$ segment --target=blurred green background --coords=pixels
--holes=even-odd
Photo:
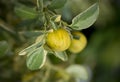
[[[96,23],[89,28],[87,29],[82,30],[82,31],[86,36],[88,40],[88,42],[87,46],[81,53],[77,54],[75,61],[76,64],[85,65],[90,68],[91,72],[91,79],[88,81],[84,81],[87,82],[120,82],[120,0],[99,0],[100,12],[99,18],[97,19]],[[23,3],[27,5],[32,5],[32,6],[36,5],[36,0],[0,0],[0,82],[41,82],[40,79],[44,77],[42,72],[41,74],[42,70],[44,73],[44,69],[41,69],[41,71],[32,71],[32,72],[26,68],[25,57],[21,56],[18,56],[18,52],[27,46],[28,46],[32,43],[34,39],[32,34],[28,34],[28,33],[24,34],[18,33],[21,31],[27,32],[28,31],[35,30],[39,30],[39,25],[41,24],[37,24],[35,27],[33,22],[32,24],[32,20],[24,20],[15,15],[14,11],[15,3],[19,2]],[[62,19],[68,23],[70,24],[73,17],[89,7],[91,5],[97,1],[95,0],[68,0],[66,4],[63,8],[62,8],[55,11],[61,14],[62,14]],[[56,65],[57,64],[65,64],[61,61],[60,61],[54,57],[52,57]],[[53,80],[54,74],[50,76]],[[30,77],[31,78],[33,79],[29,81]],[[56,81],[49,81],[52,82],[58,82]]]

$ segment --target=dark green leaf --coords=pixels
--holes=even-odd
[[[36,37],[41,35],[45,33],[42,31],[26,31],[24,32],[19,32],[20,35],[30,38],[32,37]]]
[[[39,69],[44,65],[46,58],[47,52],[43,49],[45,48],[41,47],[39,48],[38,48],[30,52],[27,57],[27,67],[31,70],[35,70]]]
[[[35,8],[28,7],[24,5],[19,4],[15,7],[15,11],[16,15],[17,15],[24,19],[32,19],[36,17],[37,17],[37,13],[35,9]]]
[[[19,22],[16,26],[17,30],[19,28],[23,29],[21,28],[27,28],[28,26],[28,28],[33,25],[36,26],[37,21],[37,17],[36,19],[30,19],[24,20]]]
[[[80,36],[78,35],[74,35],[73,38],[77,40],[80,40]]]
[[[68,0],[52,0],[51,4],[48,6],[50,9],[57,9],[63,7],[67,1]]]
[[[0,41],[0,56],[2,56],[7,52],[8,48],[9,47],[7,42],[5,41]]]
[[[85,29],[91,26],[96,20],[99,14],[99,10],[98,3],[96,3],[94,4],[86,10],[81,13],[75,17],[73,18],[72,23],[70,26],[72,29],[79,30]]]
[[[68,59],[68,57],[65,51],[63,52],[55,52],[54,55],[63,61],[67,61]]]

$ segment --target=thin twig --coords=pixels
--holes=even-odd
[[[13,30],[9,29],[7,25],[1,20],[0,21],[0,27],[10,33],[14,34],[15,32]]]
[[[2,29],[12,36],[14,39],[20,42],[22,41],[18,34],[16,34],[18,33],[8,27],[6,23],[4,21],[0,20],[0,25],[1,29]]]
[[[43,0],[37,0],[37,7],[39,11],[43,12]]]
[[[48,68],[47,69],[45,73],[44,78],[43,77],[42,82],[47,82],[48,79],[50,75],[50,70],[52,69]]]
[[[68,81],[70,79],[71,75],[69,74],[63,69],[59,67],[52,64],[49,59],[48,59],[46,63],[46,65],[47,69],[51,69],[59,73],[60,73],[60,74],[63,78],[64,80]]]

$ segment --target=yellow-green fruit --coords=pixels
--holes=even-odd
[[[85,36],[83,36],[85,35],[80,32],[73,32],[72,35],[73,33],[73,37],[76,36],[80,38],[75,38],[74,37],[71,41],[71,44],[68,50],[73,53],[78,53],[82,51],[85,47],[87,43],[87,40]]]
[[[63,51],[69,48],[69,47],[71,43],[71,39],[69,34],[65,29],[59,28],[61,29],[53,30],[53,32],[49,32],[46,38],[46,42],[47,44],[52,50],[57,51]]]

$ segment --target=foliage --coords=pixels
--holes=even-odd
[[[61,20],[59,16],[56,16],[54,12],[50,10],[49,11],[49,7],[50,9],[54,9],[63,7],[63,3],[65,4],[66,1],[60,1],[59,3],[59,0],[55,1],[53,0],[50,5],[46,6],[46,11],[42,11],[44,10],[44,5],[43,1],[40,1],[38,0],[37,3],[38,10],[40,8],[41,10],[36,11],[36,13],[35,14],[35,10],[33,10],[22,5],[18,7],[15,8],[15,13],[19,15],[18,16],[25,18],[33,18],[37,17],[35,16],[37,13],[41,14],[39,13],[43,14],[43,17],[41,18],[45,18],[41,21],[43,22],[43,26],[41,26],[45,29],[44,32],[46,32],[42,35],[44,35],[43,40],[39,41],[35,46],[26,48],[26,49],[19,53],[20,55],[26,53],[28,55],[27,57],[27,61],[28,59],[27,64],[28,68],[32,69],[38,69],[42,66],[43,66],[46,56],[46,53],[42,53],[40,52],[40,48],[43,52],[45,51],[49,53],[49,51],[44,49],[44,47],[41,49],[41,47],[46,44],[45,36],[46,37],[47,35],[47,45],[45,46],[49,47],[49,50],[51,47],[51,51],[56,53],[52,53],[59,58],[63,60],[66,60],[67,58],[66,54],[64,54],[65,50],[70,46],[67,47],[67,43],[69,43],[70,42],[65,42],[63,37],[64,35],[66,41],[68,41],[70,40],[66,38],[68,37],[67,33],[61,30],[62,31],[54,31],[54,32],[58,38],[59,39],[53,37],[56,37],[51,33],[50,35],[49,30],[49,29],[58,30],[60,30],[57,28],[62,28],[67,29],[68,27],[69,26],[73,29],[76,29],[76,26],[78,29],[76,30],[79,30],[87,28],[92,25],[95,21],[97,17],[99,12],[98,5],[97,3],[93,5],[85,11],[79,15],[74,18],[72,23],[71,25],[68,25],[68,24]],[[39,58],[38,56],[38,53],[41,54],[41,57],[39,54]],[[60,7],[58,4],[61,2],[61,3]],[[82,24],[83,21],[86,24]],[[61,49],[64,48],[65,45],[66,46],[65,49]],[[36,63],[33,63],[33,61],[36,61]],[[63,52],[60,50],[64,50],[64,52]],[[37,68],[36,67],[35,64],[36,65],[38,65]],[[57,51],[61,51],[62,52],[57,52]],[[39,61],[36,60],[41,60],[41,62]],[[59,24],[55,23],[58,22]],[[52,15],[49,14],[53,13],[52,14]],[[39,17],[38,15],[39,19],[41,16]],[[57,43],[58,40],[59,43]],[[61,43],[63,43],[64,41],[64,44]],[[30,53],[30,58],[29,55]],[[84,21],[83,19],[84,17]],[[48,32],[48,36],[47,34]],[[56,41],[54,40],[56,39]],[[44,55],[45,57],[43,57]],[[48,7],[48,10],[47,8]],[[48,17],[50,18],[47,18]],[[92,22],[89,22],[90,21]],[[62,35],[63,33],[63,36]],[[54,44],[55,43],[57,44]],[[59,44],[61,45],[58,45]],[[35,65],[35,67],[35,68],[34,67]]]
[[[114,28],[120,26],[111,26],[116,24],[113,19],[111,24],[108,20],[112,19],[113,12],[112,7],[109,1],[105,5],[106,1],[102,1],[95,3],[97,1],[91,0],[93,1],[77,0],[11,0],[0,0],[0,35],[1,33],[0,42],[0,68],[1,72],[0,77],[0,81],[5,82],[14,82],[18,81],[23,82],[40,82],[38,81],[45,82],[92,82],[96,82],[103,81],[110,82],[112,81],[119,82],[116,71],[119,67],[119,39],[119,30]],[[82,31],[87,37],[88,43],[86,47],[82,51],[75,53],[70,52],[68,48],[61,51],[57,51],[55,50],[47,44],[46,39],[49,33],[58,31],[60,28],[66,31],[71,40],[76,39],[81,39],[82,37],[77,36],[72,33],[78,31],[76,32]],[[54,39],[60,46],[60,41],[63,41],[64,45],[61,46],[65,47],[66,43],[65,41],[61,39],[62,35],[66,35],[60,32],[56,37],[59,38],[58,40]],[[99,9],[99,3],[100,5],[100,16],[98,19]],[[112,74],[117,77],[111,77],[111,73]],[[108,75],[112,78],[107,78]],[[97,21],[94,25],[94,23],[97,19]],[[104,26],[108,24],[108,26]]]

